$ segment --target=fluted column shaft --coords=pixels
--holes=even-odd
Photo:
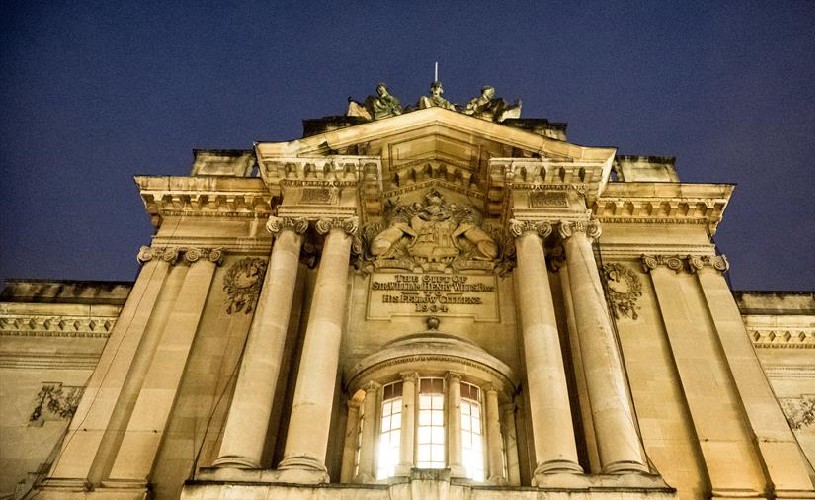
[[[402,374],[402,400],[400,452],[400,462],[396,469],[396,476],[408,476],[413,465],[414,447],[415,438],[416,388],[417,374],[412,372]]]
[[[603,473],[647,472],[648,468],[643,459],[633,413],[627,394],[624,371],[592,247],[590,238],[597,238],[600,233],[599,225],[592,221],[560,222],[559,231],[564,243],[569,276],[569,283],[585,378],[591,406],[599,455]]]
[[[291,417],[284,457],[279,466],[281,470],[279,481],[301,483],[320,483],[329,481],[325,461],[341,341],[346,312],[348,271],[352,242],[351,234],[355,234],[358,226],[358,219],[354,217],[343,221],[336,219],[320,219],[316,224],[317,231],[326,234],[316,280],[300,361],[292,404]]]
[[[517,267],[513,275],[517,282],[517,295],[520,307],[530,408],[528,414],[532,424],[536,462],[533,484],[539,484],[542,474],[564,472],[581,473],[582,469],[578,461],[567,386],[556,322],[541,239],[551,232],[551,226],[546,223],[513,220],[510,227],[516,238]]]
[[[374,451],[376,447],[377,410],[379,406],[377,403],[379,389],[380,385],[374,382],[370,382],[365,388],[365,398],[363,403],[364,409],[362,421],[362,431],[358,473],[355,478],[355,482],[365,483],[374,481],[375,474]]]
[[[297,273],[302,234],[307,227],[307,221],[303,219],[292,220],[272,217],[267,225],[270,232],[277,234],[251,326],[224,432],[218,458],[213,465],[223,467],[260,468],[268,428],[285,346]]]
[[[498,398],[497,390],[494,387],[490,386],[484,389],[485,394],[486,412],[486,431],[488,455],[488,481],[494,484],[506,484],[506,478],[504,474],[504,467],[501,438]]]

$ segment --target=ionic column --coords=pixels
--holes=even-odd
[[[559,226],[559,232],[564,244],[569,275],[569,283],[585,379],[592,411],[599,456],[603,473],[649,472],[643,458],[633,413],[627,394],[624,371],[592,247],[591,240],[600,236],[600,226],[594,221],[562,222]]]
[[[212,465],[218,467],[260,468],[262,456],[285,345],[297,272],[302,235],[308,226],[306,219],[279,218],[273,216],[268,220],[267,229],[276,236],[269,263],[248,335],[247,342],[227,419],[218,459]]]
[[[344,219],[319,219],[315,226],[318,232],[326,234],[305,334],[292,404],[291,417],[284,457],[279,466],[281,472],[277,480],[283,482],[308,483],[323,483],[329,481],[325,461],[341,340],[346,313],[348,271],[353,237],[358,228],[358,217]]]
[[[375,481],[375,473],[374,452],[376,448],[376,440],[378,397],[380,385],[372,381],[365,386],[364,411],[362,419],[362,431],[359,462],[359,469],[354,481],[360,483],[367,483]]]
[[[495,484],[506,484],[508,479],[504,476],[503,463],[503,458],[499,414],[498,396],[496,388],[492,386],[484,387],[486,408],[486,431],[488,455],[488,482]]]
[[[510,220],[510,229],[515,238],[517,265],[514,275],[517,282],[521,322],[522,326],[530,408],[527,414],[531,420],[536,460],[533,483],[537,485],[543,479],[542,475],[550,473],[581,473],[582,469],[578,461],[566,379],[542,243],[542,238],[551,233],[552,229],[547,222],[539,222]]]
[[[450,372],[446,375],[447,383],[447,409],[446,413],[448,421],[448,431],[447,435],[448,443],[448,465],[451,471],[451,477],[466,477],[466,472],[462,464],[462,443],[461,428],[460,407],[461,401],[460,374]]]
[[[515,416],[515,406],[512,402],[502,405],[504,426],[505,452],[507,462],[508,484],[514,486],[521,486],[520,473]]]
[[[415,433],[416,395],[416,383],[419,376],[414,372],[400,373],[402,380],[402,405],[401,419],[400,462],[396,468],[395,473],[396,476],[408,476],[413,465]]]

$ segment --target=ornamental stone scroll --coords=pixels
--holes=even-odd
[[[217,265],[221,264],[223,257],[223,248],[207,248],[191,247],[184,250],[184,258],[185,262],[192,264],[201,260],[206,260]]]
[[[329,233],[331,229],[341,229],[350,236],[356,236],[359,229],[359,217],[354,216],[349,218],[331,217],[323,217],[318,219],[315,223],[315,228],[319,234],[325,234]]]
[[[304,217],[300,217],[296,218],[292,217],[284,217],[270,216],[266,225],[267,230],[274,236],[278,236],[281,231],[288,229],[290,229],[297,234],[304,234],[308,226],[308,220]]]
[[[647,273],[661,266],[664,266],[678,274],[684,270],[694,273],[709,267],[718,272],[726,272],[729,268],[729,263],[724,255],[708,256],[697,256],[691,255],[687,256],[673,255],[648,255],[642,254],[641,259],[643,272]]]
[[[588,239],[598,239],[602,233],[601,225],[597,221],[590,219],[582,219],[584,220],[569,221],[561,220],[558,226],[558,233],[561,238],[565,240],[577,233],[584,233]]]
[[[179,248],[175,247],[154,247],[142,246],[139,251],[136,258],[138,263],[141,265],[153,260],[159,260],[173,264],[177,262],[179,255]]]
[[[553,230],[551,224],[546,221],[520,220],[515,219],[509,219],[509,231],[514,238],[518,238],[524,234],[531,232],[535,233],[544,239],[551,234]]]

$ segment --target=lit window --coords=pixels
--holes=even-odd
[[[445,450],[444,395],[444,378],[420,378],[419,383],[419,399],[417,437],[417,468],[442,468],[446,467]]]
[[[399,462],[401,433],[402,389],[402,382],[395,382],[384,386],[381,418],[380,423],[379,446],[377,457],[377,479],[383,479],[394,475],[396,466]]]
[[[484,481],[484,458],[481,409],[479,388],[466,382],[461,382],[461,397],[460,410],[462,441],[462,464],[467,472],[467,477],[475,481]]]

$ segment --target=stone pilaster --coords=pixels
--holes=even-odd
[[[279,466],[279,481],[310,484],[328,482],[329,478],[325,464],[334,391],[339,360],[339,353],[346,311],[348,271],[353,238],[358,229],[359,221],[357,216],[345,219],[331,218],[320,218],[315,225],[318,232],[326,234],[300,360],[292,404],[291,417],[284,457]]]
[[[215,270],[223,258],[223,251],[219,248],[185,248],[184,261],[189,266],[180,289],[174,299],[171,311],[150,359],[150,363],[134,405],[109,476],[109,481],[143,482],[145,486],[156,456],[179,389],[186,365],[204,310]]]
[[[591,240],[600,236],[600,227],[595,221],[562,221],[559,225],[559,233],[563,241],[568,269],[573,308],[586,384],[594,420],[594,426],[602,472],[611,474],[649,471],[642,453],[633,410],[627,394],[625,375],[617,342],[608,309],[592,247]]]
[[[447,400],[446,404],[447,426],[448,454],[448,466],[451,472],[451,477],[466,477],[466,472],[463,466],[462,457],[462,445],[460,408],[461,402],[461,375],[457,373],[448,372],[446,376],[447,384]]]
[[[503,415],[503,432],[505,443],[504,447],[507,464],[508,484],[511,486],[520,486],[521,482],[520,477],[520,473],[518,449],[518,439],[515,418],[515,405],[512,403],[505,403],[501,408]]]
[[[359,433],[361,423],[360,418],[360,402],[356,400],[352,400],[347,402],[348,408],[348,413],[343,453],[342,465],[340,482],[345,483],[349,483],[353,481],[354,477],[355,459],[358,445]]]
[[[503,485],[507,484],[507,479],[504,474],[504,462],[502,450],[500,418],[499,412],[498,395],[496,388],[491,385],[483,388],[485,394],[486,426],[486,442],[488,453],[488,469],[487,480],[493,484]]]
[[[571,473],[581,473],[582,469],[578,462],[565,373],[541,238],[551,233],[552,229],[548,223],[541,222],[510,220],[510,232],[515,236],[517,267],[514,274],[517,284],[517,295],[520,311],[528,383],[529,411],[534,437],[534,446],[537,463],[534,468],[533,484],[540,484],[545,474],[566,472]]]
[[[218,457],[213,465],[219,467],[259,468],[265,442],[283,356],[296,279],[302,236],[308,225],[306,219],[279,218],[272,216],[268,221],[267,228],[275,237],[269,263],[248,335]]]
[[[402,420],[400,450],[400,462],[396,468],[395,476],[409,476],[413,463],[415,440],[416,393],[416,385],[418,378],[417,373],[413,372],[400,373],[402,380]]]
[[[377,428],[377,420],[378,410],[381,406],[379,398],[379,393],[380,385],[372,381],[367,384],[364,388],[365,392],[363,419],[362,420],[362,431],[359,462],[359,469],[354,481],[360,483],[369,483],[374,481],[376,472],[375,455],[377,436],[376,432]]]

